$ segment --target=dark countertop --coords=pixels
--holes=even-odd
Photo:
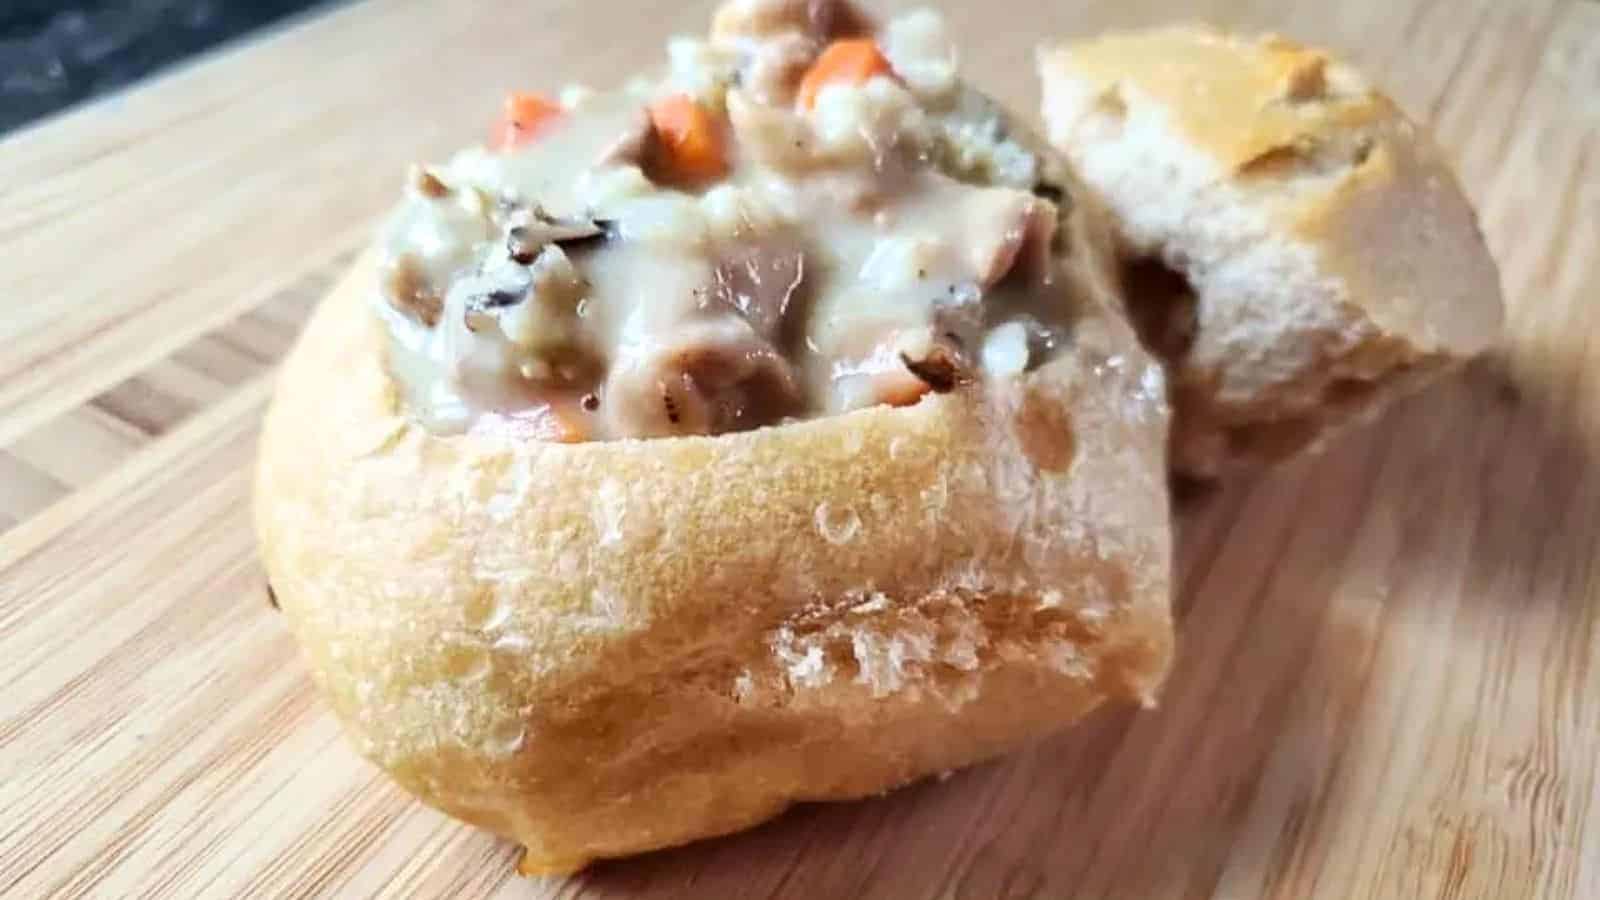
[[[174,63],[308,9],[326,4],[326,0],[85,0],[64,3],[58,0],[0,0],[0,134],[93,96],[119,89]]]

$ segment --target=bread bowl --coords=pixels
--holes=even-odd
[[[1168,421],[1161,368],[1118,315],[1107,225],[1064,165],[983,98],[958,84],[934,19],[918,16],[879,29],[844,5],[753,0],[719,10],[710,41],[675,41],[667,73],[609,96],[571,92],[563,105],[522,97],[497,133],[501,151],[475,150],[407,177],[407,196],[373,247],[317,310],[284,365],[263,430],[255,496],[262,557],[283,613],[357,748],[425,802],[525,845],[524,871],[549,872],[744,828],[798,801],[856,798],[982,759],[1060,729],[1107,699],[1151,704],[1171,659],[1170,548],[1164,444]],[[855,83],[815,83],[819,56],[845,39],[883,48]]]
[[[1499,278],[1470,204],[1435,141],[1357,71],[1332,53],[1275,36],[1236,35],[1204,26],[1176,26],[1096,37],[1044,48],[1038,57],[1048,135],[1113,214],[1123,254],[1130,314],[1146,343],[1167,363],[1175,415],[1172,455],[1176,471],[1203,479],[1285,458],[1493,345],[1504,317]]]

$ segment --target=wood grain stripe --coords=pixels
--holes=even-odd
[[[9,447],[0,451],[0,534],[73,491],[108,473],[153,439],[167,434],[242,385],[269,372],[285,354],[311,308],[354,255],[347,250],[261,301],[260,305],[173,350],[168,358],[148,360],[140,371],[28,432],[14,434]]]

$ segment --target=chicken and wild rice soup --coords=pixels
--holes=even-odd
[[[1062,164],[1007,122],[999,107],[958,83],[954,57],[937,14],[919,10],[879,27],[847,4],[806,0],[735,0],[718,10],[708,39],[675,38],[662,74],[605,94],[570,87],[558,97],[514,93],[487,146],[409,172],[405,196],[382,232],[378,308],[391,334],[390,363],[415,415],[436,432],[506,427],[539,439],[567,442],[738,431],[881,404],[906,405],[981,379],[1010,377],[1039,365],[1067,342],[1080,297],[1055,261],[1065,253],[1061,220],[1070,206]]]

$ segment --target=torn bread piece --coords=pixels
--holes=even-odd
[[[1352,68],[1330,53],[1274,36],[1243,37],[1204,27],[1176,27],[1101,37],[1047,48],[1038,55],[1048,135],[1112,212],[1120,236],[1128,310],[1145,343],[1167,363],[1175,415],[1171,462],[1179,474],[1208,479],[1234,468],[1274,461],[1314,445],[1337,428],[1491,346],[1501,330],[1503,313],[1499,275],[1469,202],[1433,140]]]

